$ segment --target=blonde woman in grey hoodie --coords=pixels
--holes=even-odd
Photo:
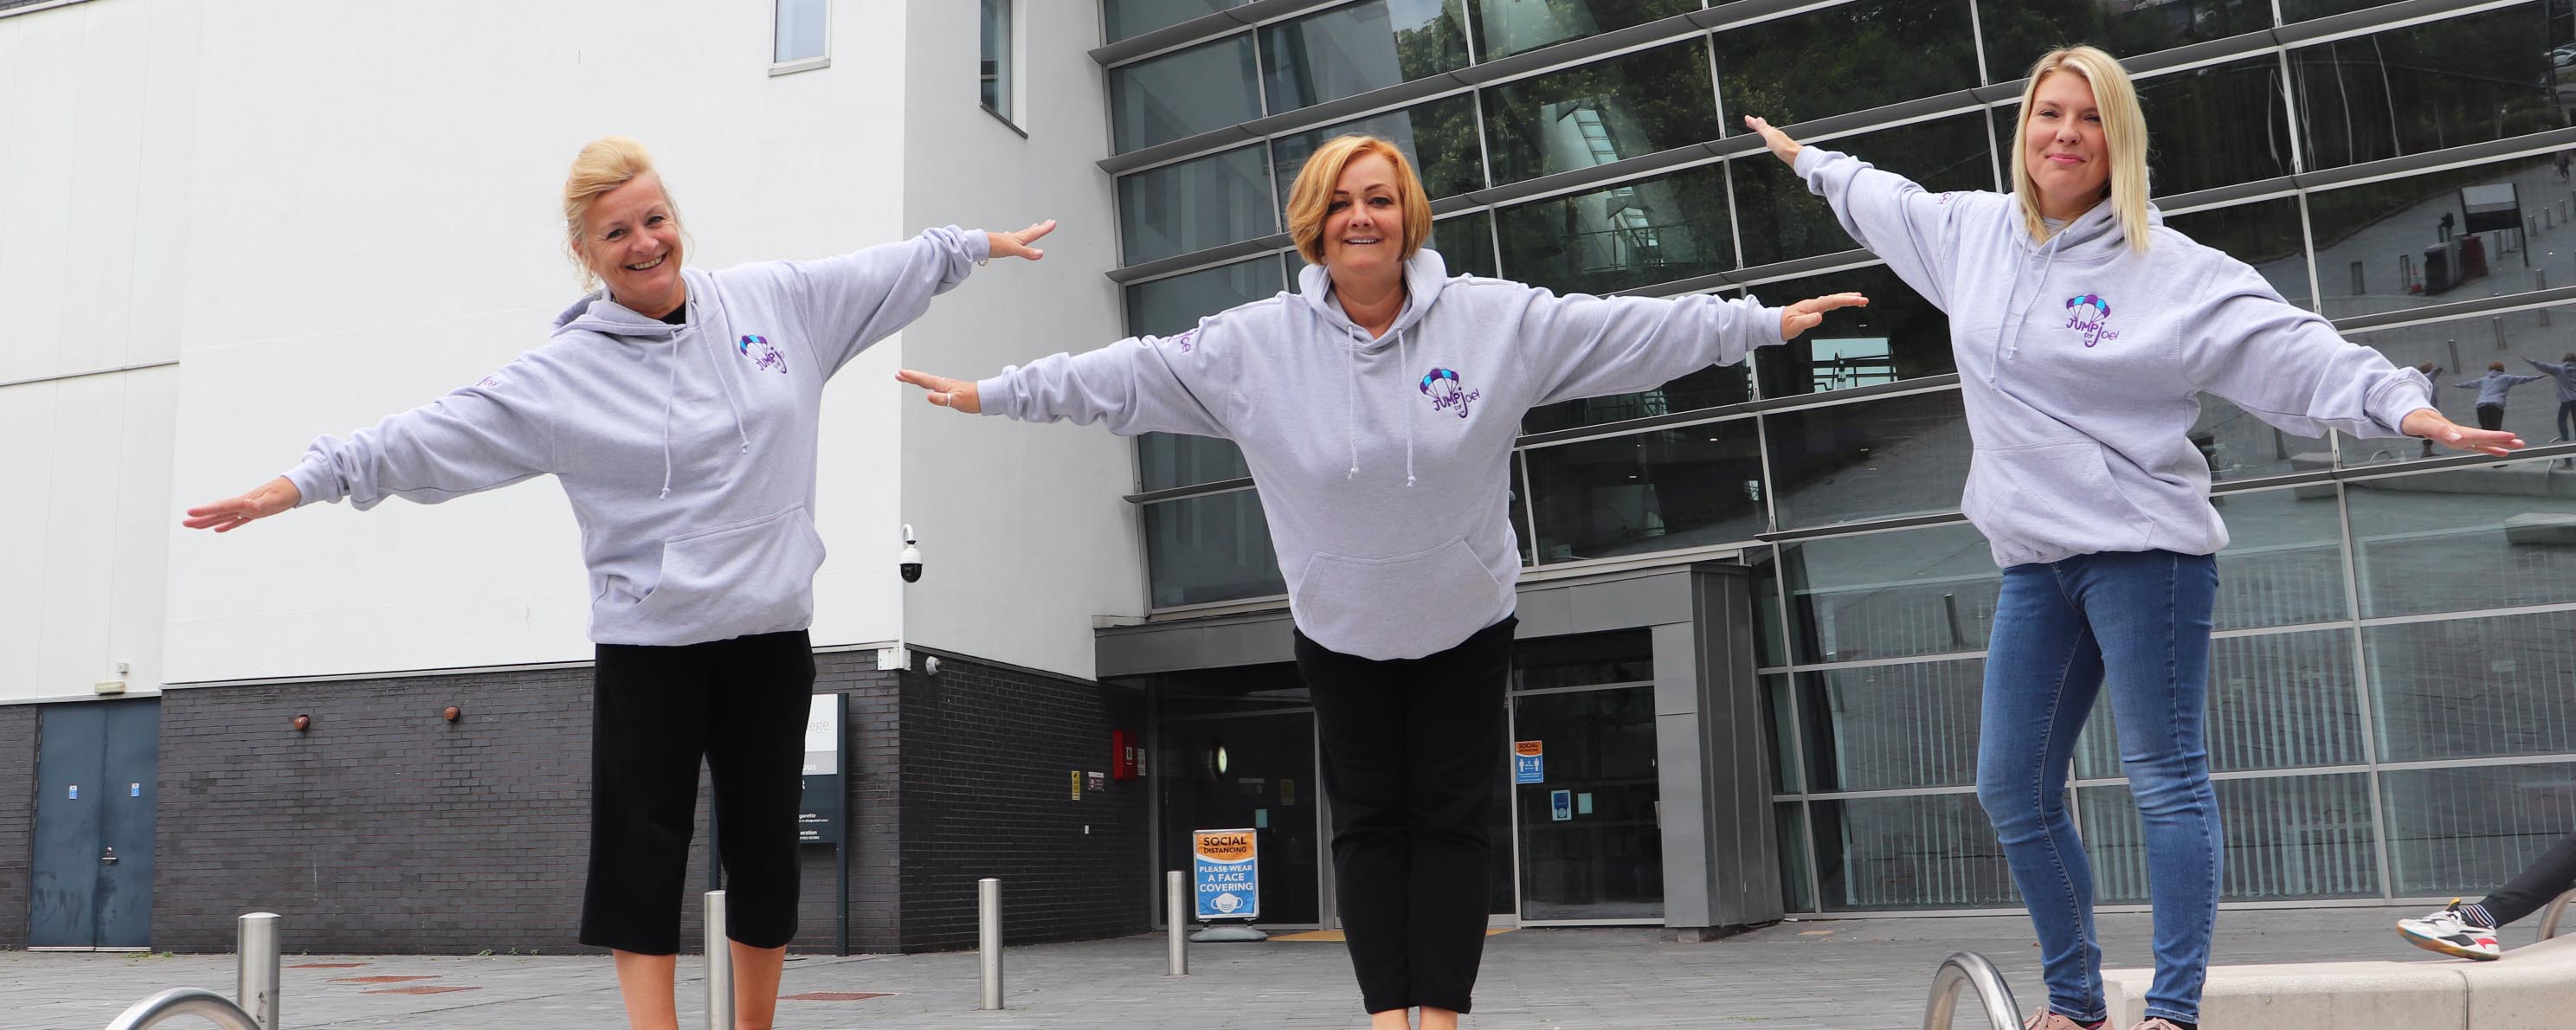
[[[1030,421],[1102,422],[1120,435],[1156,431],[1231,439],[1240,445],[1259,491],[1291,602],[1299,667],[1313,699],[1335,825],[1333,851],[1347,943],[1374,1028],[1402,1028],[1417,1007],[1425,1030],[1449,1030],[1469,1007],[1487,921],[1488,812],[1495,799],[1519,557],[1506,509],[1508,461],[1523,413],[1539,404],[1651,388],[1704,365],[1731,363],[1818,325],[1825,310],[1866,303],[1849,293],[1778,308],[1702,295],[1664,299],[1563,296],[1505,280],[1449,276],[1438,253],[1421,248],[1432,226],[1425,190],[1399,149],[1378,138],[1345,135],[1318,148],[1291,187],[1287,222],[1307,265],[1297,291],[1216,313],[1178,336],[1132,338],[1080,355],[1055,354],[978,382],[903,371],[937,405]]]
[[[550,474],[571,500],[590,577],[595,669],[591,846],[579,941],[611,950],[630,1024],[638,1030],[677,1030],[674,981],[683,888],[702,757],[711,773],[728,885],[737,1028],[770,1027],[787,944],[795,933],[801,738],[816,673],[807,633],[823,546],[812,519],[823,383],[861,351],[909,322],[991,256],[1042,257],[1030,244],[1053,229],[1049,221],[1012,234],[932,229],[913,239],[819,260],[754,263],[714,272],[685,266],[680,215],[641,144],[613,135],[583,147],[563,192],[567,248],[598,289],[559,314],[551,340],[480,381],[343,438],[318,437],[295,468],[242,495],[189,509],[184,525],[223,533],[303,505],[346,500],[362,511],[394,496],[428,505]]]
[[[2209,498],[2209,469],[2187,438],[2205,390],[2291,433],[2423,437],[2462,450],[2499,454],[2523,444],[2511,434],[2459,428],[2430,407],[2427,378],[2340,338],[2326,320],[2282,300],[2252,268],[2165,227],[2147,199],[2147,133],[2132,84],[2114,57],[2092,47],[2047,53],[2030,71],[2011,157],[2015,192],[1928,194],[1911,182],[1835,151],[1803,146],[1757,117],[1746,120],[1831,206],[1849,233],[1948,315],[1975,455],[1961,508],[1988,539],[2005,578],[1985,665],[1978,790],[2039,934],[2050,1004],[2027,1023],[2038,1030],[2098,1027],[2106,1018],[2088,862],[2063,803],[2073,746],[2098,694],[2108,692],[2144,836],[2154,917],[2155,972],[2140,1030],[2195,1030],[2219,894],[2222,842],[2203,729],[2217,554],[2229,537]]]

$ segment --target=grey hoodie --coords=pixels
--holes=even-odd
[[[2558,400],[2562,403],[2576,403],[2576,364],[2556,363],[2548,363],[2526,358],[2526,362],[2555,379],[2558,393]]]
[[[1081,355],[1055,354],[978,383],[983,412],[1025,420],[1103,421],[1115,433],[1169,432],[1231,439],[1241,446],[1259,493],[1298,629],[1328,650],[1376,660],[1420,657],[1449,648],[1514,611],[1520,559],[1507,512],[1509,458],[1524,412],[1536,405],[1648,389],[1702,366],[1740,361],[1753,346],[1779,343],[1781,310],[1704,295],[1659,299],[1555,294],[1515,282],[1448,275],[1439,254],[1423,249],[1404,266],[1405,305],[1390,331],[1374,340],[1349,320],[1320,265],[1305,268],[1296,292],[1224,310],[1175,336],[1131,338]]]
[[[2456,383],[2457,387],[2478,389],[2476,406],[2506,406],[2508,391],[2513,387],[2538,380],[2538,375],[2516,375],[2500,371],[2491,371],[2480,378]]]
[[[715,272],[687,267],[686,324],[673,326],[593,293],[559,314],[552,339],[480,381],[343,438],[319,437],[288,476],[306,504],[347,499],[363,511],[391,495],[433,504],[547,473],[558,477],[580,526],[592,597],[591,640],[605,644],[678,645],[807,628],[812,614],[811,581],[825,554],[813,521],[820,395],[826,379],[858,353],[924,313],[932,297],[958,284],[989,251],[987,234],[948,227],[912,239],[822,260],[750,264]]]
[[[1987,192],[1933,193],[1844,154],[1811,146],[1801,152],[1794,169],[1831,204],[1845,229],[1948,316],[1975,451],[1961,509],[1989,540],[1999,565],[2052,562],[2078,554],[2160,549],[2201,556],[2224,549],[2229,534],[2209,500],[2210,468],[2187,438],[2205,390],[2286,431],[2313,437],[2330,428],[2361,437],[2394,436],[2408,413],[2429,406],[2429,380],[2337,335],[2330,322],[2284,301],[2251,267],[2165,227],[2153,212],[2149,252],[2133,251],[2108,203],[2098,205],[2043,243],[2032,241],[2013,197]]]

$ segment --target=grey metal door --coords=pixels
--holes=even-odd
[[[143,948],[148,946],[152,886],[159,716],[157,698],[128,701],[45,706],[40,719],[39,774],[28,940],[30,948]]]

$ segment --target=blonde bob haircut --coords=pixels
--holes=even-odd
[[[1400,259],[1410,259],[1430,237],[1432,216],[1423,185],[1408,159],[1392,142],[1374,136],[1344,135],[1326,142],[1309,157],[1290,189],[1285,212],[1289,231],[1302,257],[1310,264],[1324,265],[1323,232],[1335,188],[1348,163],[1370,153],[1386,158],[1396,170],[1395,193],[1403,218],[1403,235]]]
[[[2106,192],[2129,246],[2139,254],[2147,251],[2150,240],[2147,214],[2149,187],[2147,130],[2134,85],[2116,58],[2094,46],[2079,46],[2051,51],[2038,59],[2029,72],[2013,140],[2011,168],[2014,191],[2027,229],[2035,241],[2049,238],[2028,166],[2028,127],[2037,91],[2047,76],[2061,72],[2082,76],[2090,87],[2102,121],[2109,162]]]
[[[563,208],[568,255],[580,267],[584,288],[595,288],[599,280],[589,261],[587,245],[587,215],[598,198],[643,175],[657,175],[651,156],[641,143],[629,137],[612,135],[596,139],[583,146],[571,165],[564,187]],[[681,219],[676,203],[671,198],[666,184],[662,184],[663,199],[675,222]]]

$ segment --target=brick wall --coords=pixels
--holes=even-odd
[[[0,706],[0,948],[14,949],[24,946],[28,920],[31,885],[30,865],[37,773],[37,742],[40,705]]]
[[[901,693],[904,780],[900,813],[902,948],[907,951],[972,948],[976,932],[976,880],[990,875],[1003,881],[1005,935],[1014,945],[1141,933],[1149,929],[1154,887],[1148,831],[1152,779],[1111,781],[1073,801],[1069,774],[1110,771],[1112,729],[1145,732],[1146,707],[1142,693],[942,653],[939,674],[905,673]]]

